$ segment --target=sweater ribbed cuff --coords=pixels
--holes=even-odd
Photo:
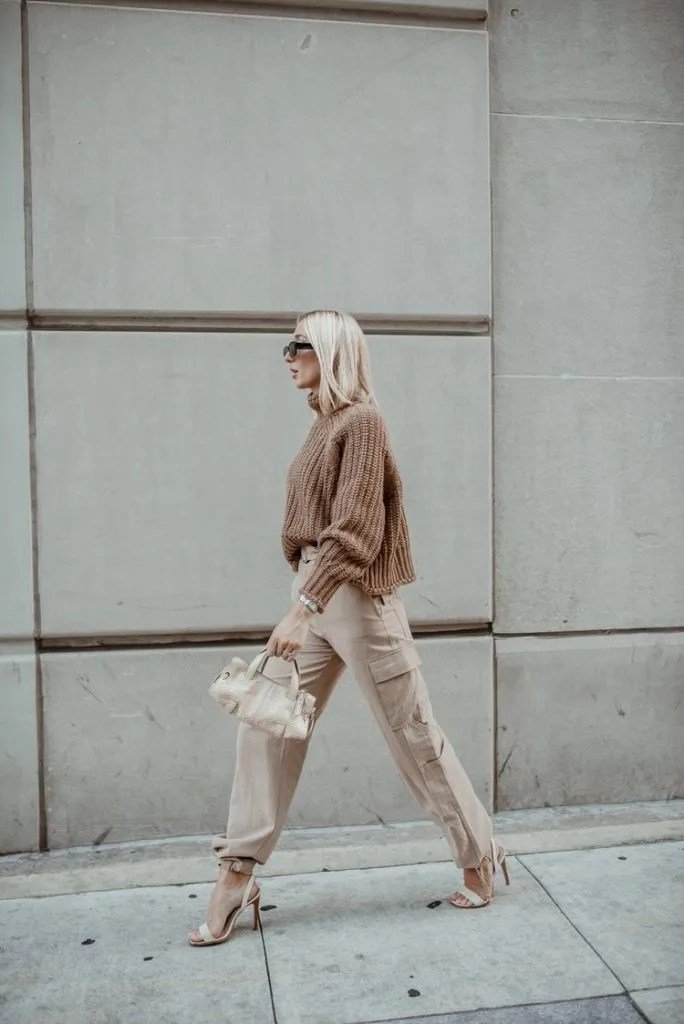
[[[417,578],[410,551],[407,547],[401,546],[396,554],[396,570],[402,579],[413,581]]]
[[[321,612],[323,611],[334,594],[344,581],[331,576],[326,570],[324,565],[320,567],[316,565],[313,571],[299,590],[300,594],[310,598],[316,602]]]

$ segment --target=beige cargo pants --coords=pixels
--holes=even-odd
[[[421,660],[398,592],[372,597],[353,584],[342,584],[322,612],[312,617],[306,642],[297,657],[302,686],[314,695],[320,716],[346,666],[358,682],[383,733],[405,783],[425,813],[445,830],[456,865],[463,868],[476,866],[489,851],[493,825],[455,753],[435,719],[420,666]],[[212,850],[219,859],[237,859],[262,865],[275,848],[299,779],[310,740],[284,740],[239,723],[236,760],[226,835],[213,837]],[[306,579],[317,556],[317,547],[304,547],[291,591],[292,600]],[[289,680],[292,669],[291,663],[274,658],[268,660],[266,672],[271,678]]]

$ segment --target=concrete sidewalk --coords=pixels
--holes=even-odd
[[[11,1024],[146,1024],[162,1020],[167,1024],[354,1024],[379,1021],[420,1021],[424,1024],[626,1024],[646,1020],[660,1024],[684,1022],[684,840],[662,840],[555,852],[523,853],[510,857],[511,887],[499,887],[493,906],[479,911],[458,911],[443,899],[459,881],[453,865],[443,861],[262,877],[263,934],[252,931],[246,914],[228,944],[199,950],[185,945],[185,932],[201,921],[212,884],[203,882],[8,898],[0,903],[3,962],[0,996],[0,1020]],[[16,867],[35,862],[35,858],[5,858],[5,881]]]

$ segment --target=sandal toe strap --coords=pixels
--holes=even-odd
[[[210,941],[215,939],[215,936],[211,932],[206,922],[202,922],[197,930],[202,937],[206,941]]]
[[[457,890],[456,895],[460,895],[469,901],[473,905],[477,907],[486,905],[489,901],[476,892],[464,886],[462,889]]]

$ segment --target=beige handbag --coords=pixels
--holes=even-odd
[[[300,689],[300,673],[295,659],[289,685],[270,679],[262,673],[269,656],[265,651],[259,653],[250,664],[238,657],[234,657],[224,668],[209,688],[210,695],[223,707],[248,725],[279,737],[305,739],[312,732],[315,716],[315,697],[310,693]]]

